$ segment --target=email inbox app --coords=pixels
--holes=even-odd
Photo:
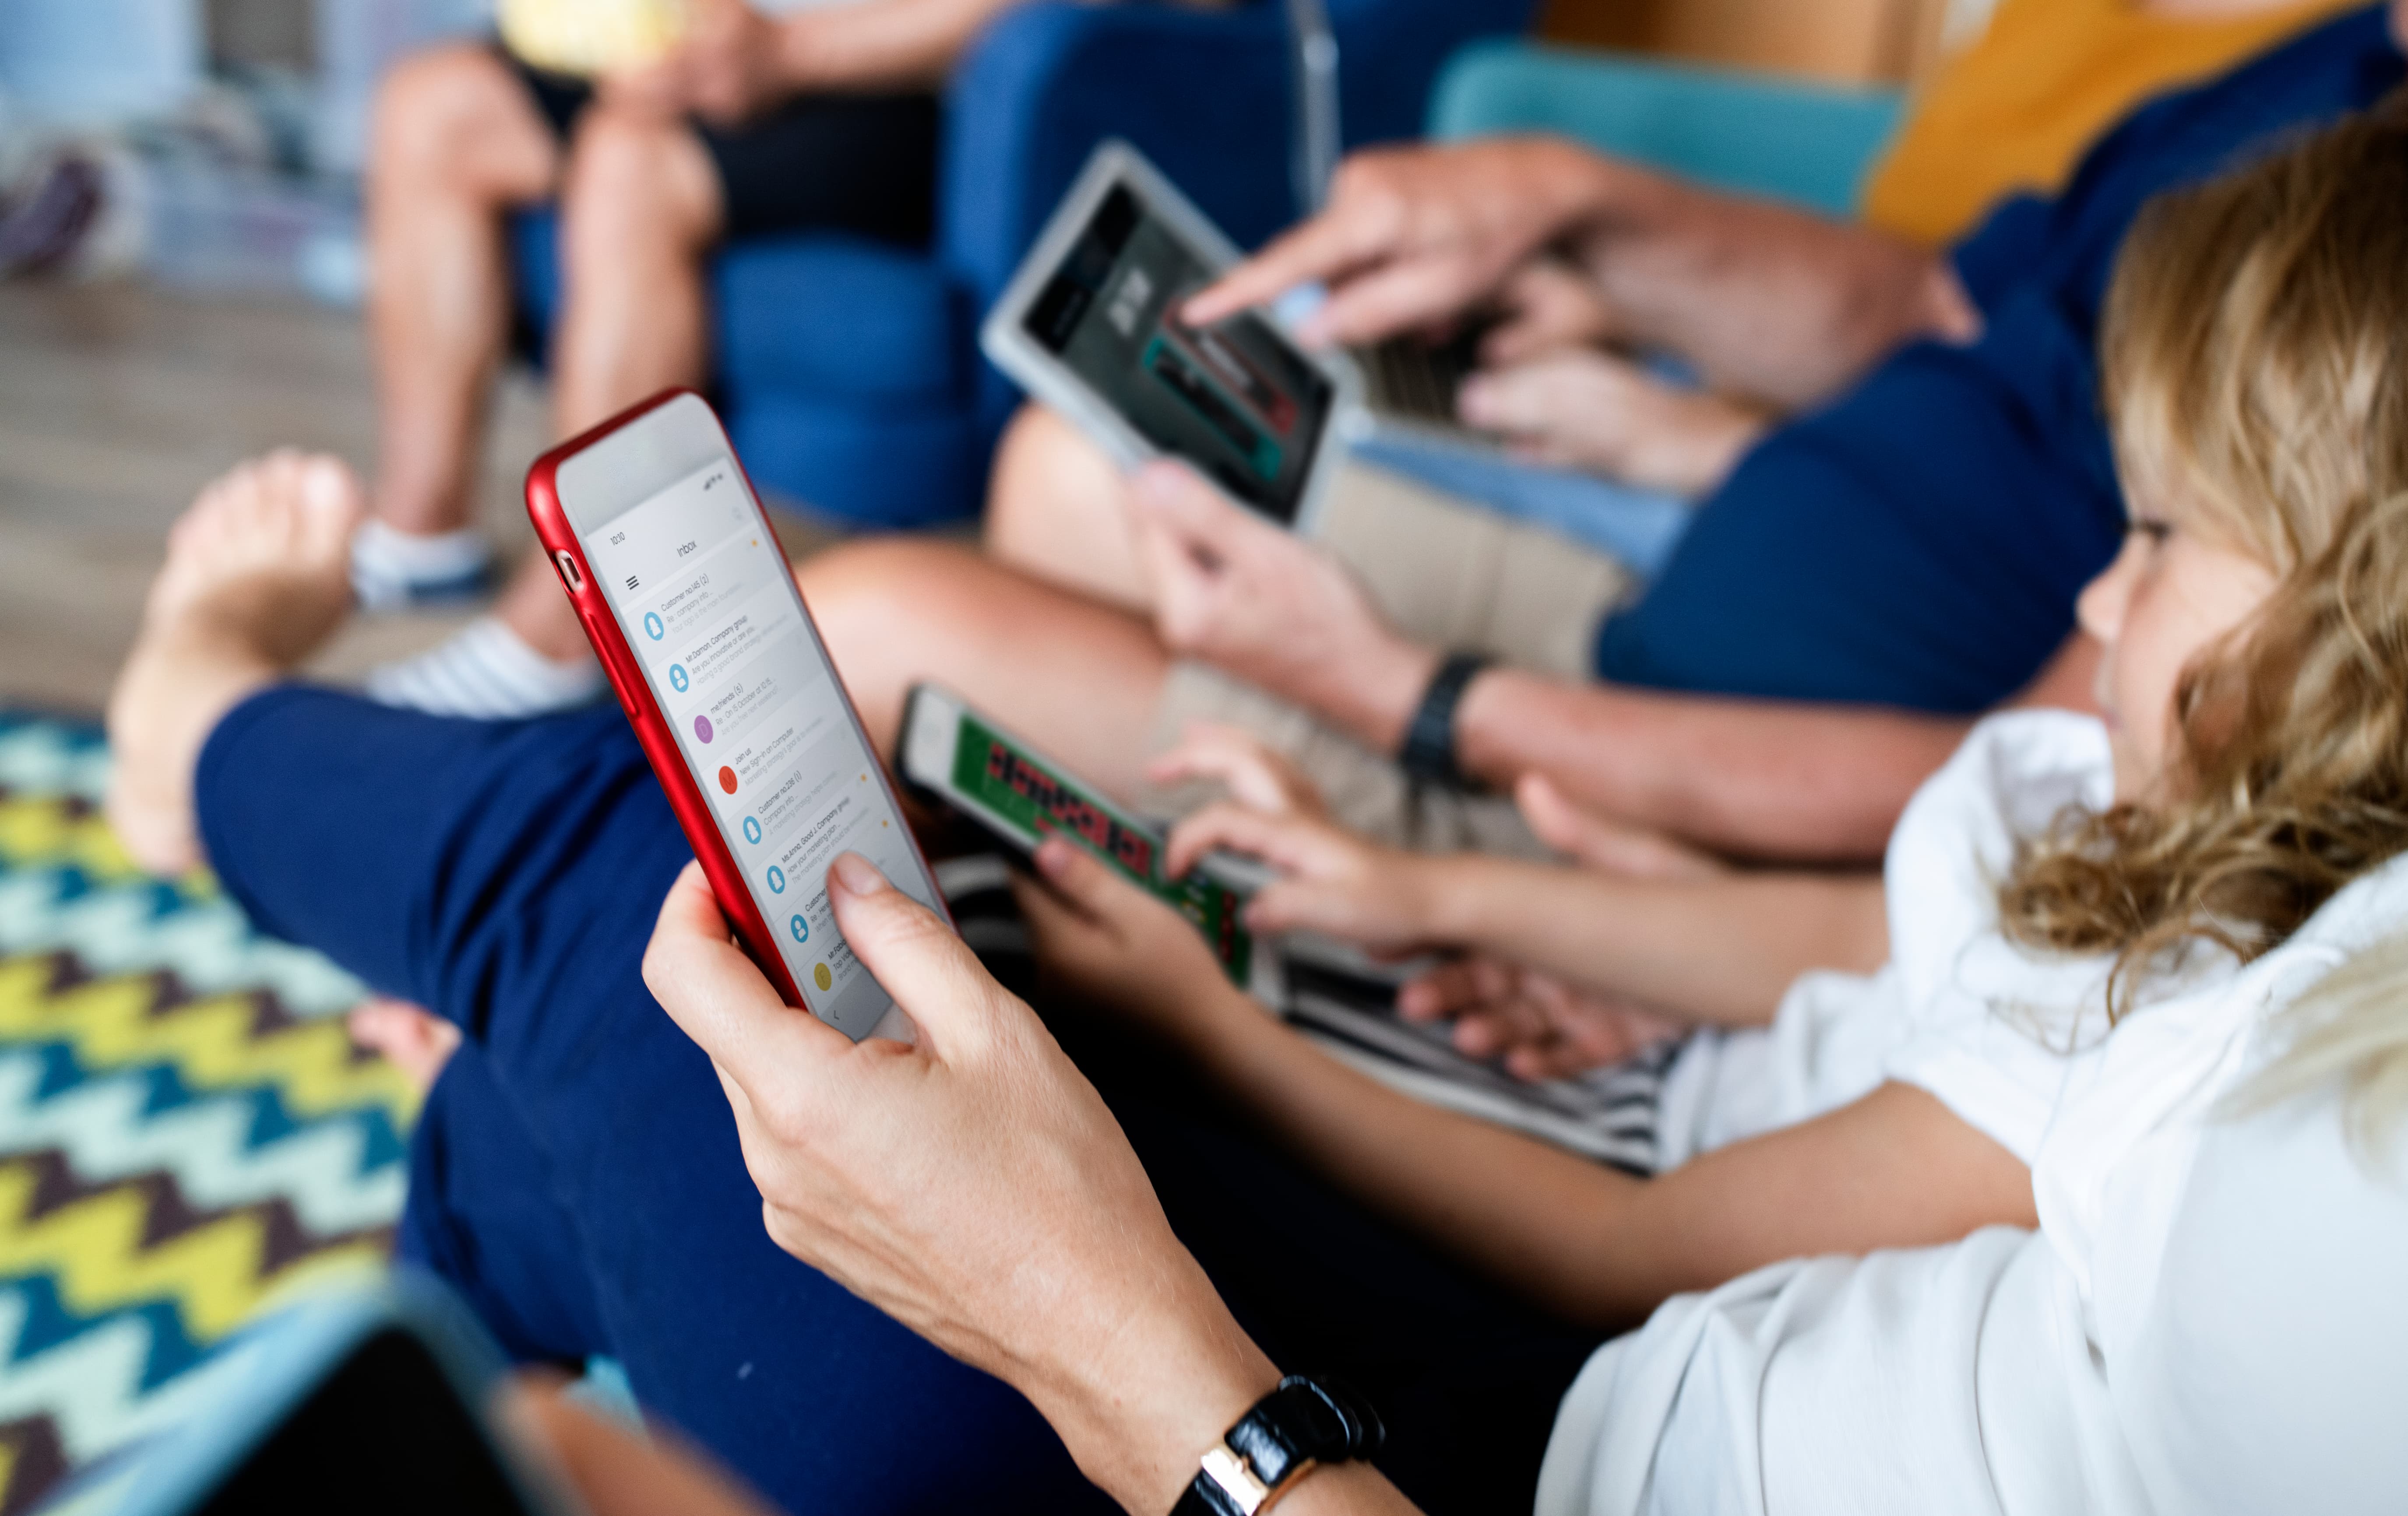
[[[730,463],[719,459],[603,526],[588,539],[588,556],[624,627],[641,628],[630,641],[651,688],[714,810],[715,819],[812,1011],[839,1022],[842,1003],[854,994],[881,995],[836,930],[824,882],[830,860],[848,848],[867,857],[899,883],[914,877],[901,818],[892,812],[835,686],[813,656],[777,542],[761,526]]]

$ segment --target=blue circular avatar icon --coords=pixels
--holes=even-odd
[[[767,878],[772,892],[782,893],[786,886],[786,877],[779,866],[773,865],[767,870]]]
[[[690,677],[681,664],[672,664],[669,673],[669,680],[675,689],[682,693],[690,687]]]
[[[665,635],[665,625],[657,614],[647,612],[643,618],[643,627],[648,636],[654,641],[660,641]]]
[[[790,931],[795,940],[799,944],[807,943],[809,935],[808,924],[802,916],[796,915],[790,919]]]
[[[742,828],[743,833],[748,843],[757,845],[761,842],[763,833],[757,819],[748,816],[743,819]]]

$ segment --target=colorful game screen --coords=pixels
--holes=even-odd
[[[1161,842],[1151,831],[1126,821],[965,713],[960,721],[952,774],[954,788],[1021,830],[1039,837],[1060,833],[1078,841],[1187,917],[1202,933],[1234,983],[1247,985],[1251,964],[1251,935],[1240,921],[1241,897],[1197,870],[1179,881],[1164,877]]]
[[[1209,270],[1168,227],[1148,215],[1126,187],[1114,187],[1025,320],[1029,334],[1078,373],[1154,446],[1192,462],[1238,498],[1284,523],[1291,522],[1335,394],[1328,380],[1260,317],[1245,313],[1204,328],[1186,326],[1172,312],[1209,281]]]

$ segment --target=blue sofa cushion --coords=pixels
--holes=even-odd
[[[816,233],[733,244],[718,260],[715,284],[718,361],[724,385],[734,393],[774,388],[868,408],[967,403],[968,354],[966,311],[944,270],[927,257],[863,239]]]

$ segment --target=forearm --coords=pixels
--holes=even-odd
[[[1963,741],[1969,720],[1887,710],[1656,693],[1603,685],[1576,685],[1500,668],[1485,672],[1470,685],[1457,711],[1457,754],[1464,770],[1501,793],[1533,771],[1547,775],[1571,799],[1607,814],[1729,854],[1772,859],[1856,862],[1878,859],[1906,801]]]
[[[1428,880],[1431,939],[1536,967],[1594,989],[1625,996],[1697,1022],[1726,1026],[1765,1025],[1799,975],[1818,968],[1870,973],[1888,956],[1882,886],[1875,878],[1802,874],[1737,874],[1701,880],[1631,880],[1584,870],[1468,855],[1413,861]]]
[[[1639,1182],[1556,1148],[1406,1097],[1333,1059],[1230,989],[1216,1014],[1197,1018],[1188,1048],[1217,1087],[1301,1162],[1353,1195],[1526,1297],[1570,1318],[1610,1326],[1634,1321],[1659,1300],[1618,1290],[1597,1276],[1598,1241],[1644,1188]]]
[[[782,71],[793,92],[862,92],[938,87],[941,84],[963,48],[993,18],[1019,0],[858,0],[853,4],[799,12],[779,23]]]
[[[1762,200],[1703,190],[1627,164],[1598,159],[1585,214],[1564,240],[1594,278],[1627,339],[1680,354],[1698,368],[1712,387],[1792,409],[1830,397],[1899,345],[1924,336],[1968,339],[1979,323],[1947,266],[1924,250],[1866,227],[1842,224]]]
[[[1100,1380],[1075,1403],[1031,1397],[1090,1480],[1112,1496],[1130,1516],[1166,1516],[1201,1468],[1201,1458],[1257,1399],[1277,1387],[1280,1375],[1249,1341],[1239,1352],[1211,1352],[1176,1331],[1149,1342],[1164,1355],[1108,1382]],[[1281,1510],[1310,1516],[1405,1516],[1416,1508],[1366,1463],[1313,1470],[1281,1503]]]
[[[1356,1072],[1244,1004],[1241,1014],[1217,1017],[1191,1049],[1229,1095],[1304,1162],[1360,1199],[1556,1315],[1607,1330],[1631,1326],[1673,1294],[1710,1288],[1784,1258],[1943,1244],[1988,1224],[2035,1225],[2028,1169],[1922,1090],[1888,1084],[1845,1108],[1713,1152],[1658,1179],[1642,1181],[1518,1134],[1412,1100]]]

